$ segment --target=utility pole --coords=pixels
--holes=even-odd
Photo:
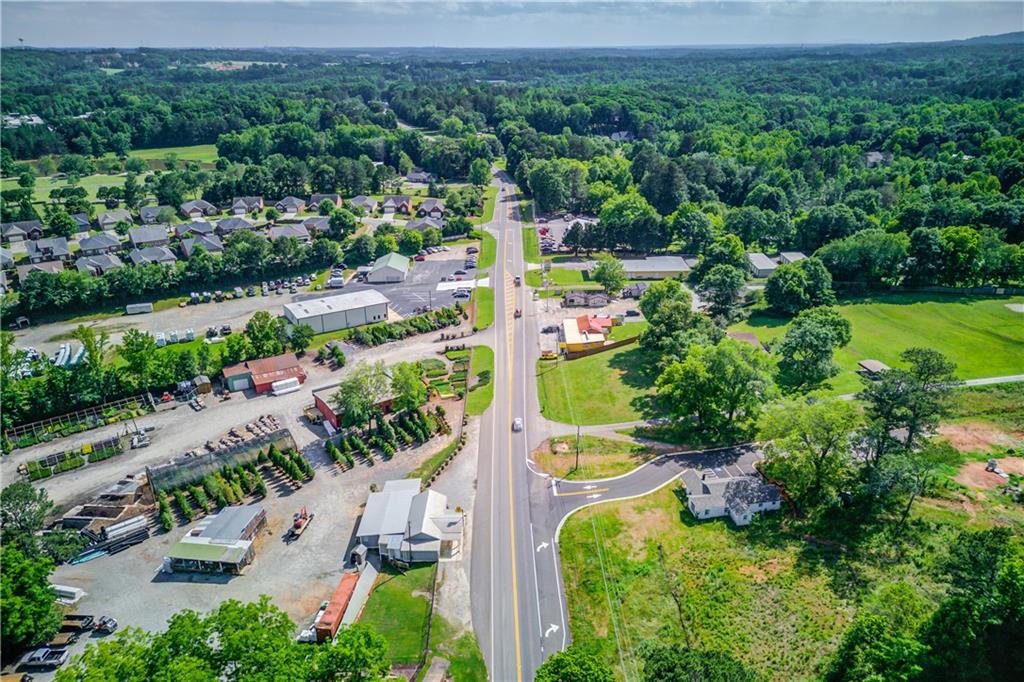
[[[580,440],[581,438],[580,433],[581,429],[580,425],[577,425],[576,444],[576,455],[575,466],[574,470],[579,470],[580,446]]]

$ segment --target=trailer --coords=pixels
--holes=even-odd
[[[95,619],[93,615],[71,614],[66,614],[63,618],[60,632],[83,632],[91,629],[94,623]]]
[[[342,577],[325,610],[315,628],[318,643],[332,640],[340,627],[342,618],[354,591],[359,578],[359,573],[346,573]]]
[[[139,303],[126,305],[125,311],[127,315],[132,315],[149,313],[153,312],[153,303],[149,302],[147,303]]]
[[[271,389],[272,395],[277,396],[283,395],[296,392],[301,389],[301,383],[297,377],[292,377],[290,378],[276,381],[271,384]]]

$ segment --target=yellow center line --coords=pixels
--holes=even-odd
[[[522,682],[522,663],[520,629],[518,606],[518,590],[516,564],[515,517],[514,500],[512,457],[512,433],[509,427],[508,432],[508,469],[507,473],[509,500],[509,512],[512,582],[515,649],[516,661],[516,680]],[[512,388],[514,372],[514,320],[506,305],[506,316],[508,363],[509,372],[507,381],[508,391],[508,425],[512,424],[513,394]],[[505,239],[505,252],[502,261],[502,283],[506,290],[506,301],[509,290],[508,283],[509,274],[506,269],[509,252],[510,240]],[[514,291],[512,291],[514,303]]]
[[[597,488],[589,490],[582,490],[576,491],[555,493],[559,497],[566,496],[580,495],[591,494],[595,494],[605,492],[609,489],[605,487],[603,488]]]

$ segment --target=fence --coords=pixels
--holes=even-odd
[[[113,401],[96,406],[33,422],[8,429],[5,433],[13,448],[33,446],[39,442],[45,442],[106,425],[109,419],[120,421],[133,418],[138,410],[143,409],[148,410],[154,408],[154,401],[148,392],[134,396]],[[107,418],[104,414],[114,411],[120,414]]]
[[[225,465],[232,467],[239,464],[243,465],[255,460],[259,452],[268,448],[273,443],[281,451],[295,449],[295,443],[289,429],[283,428],[268,434],[250,439],[236,445],[189,457],[183,457],[155,467],[147,467],[147,475],[154,492],[161,490],[169,490],[183,487],[200,480],[206,476],[220,470]]]
[[[565,356],[565,360],[572,360],[600,353],[634,343],[640,336],[634,336],[628,338],[606,344],[600,347],[586,350],[570,352],[566,351]]]

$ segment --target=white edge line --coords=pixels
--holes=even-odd
[[[552,555],[556,580],[556,592],[558,596],[560,616],[563,634],[562,641],[561,650],[565,651],[567,644],[567,636],[568,630],[567,619],[567,615],[562,596],[563,589],[564,585],[562,579],[559,561],[560,553],[558,547],[557,537],[552,537]]]
[[[568,480],[563,478],[555,479],[571,484],[598,484],[606,482],[613,481],[633,475],[646,467],[656,463],[663,459],[676,457],[686,455],[694,455],[711,454],[733,449],[755,446],[756,442],[751,441],[734,445],[704,450],[687,450],[662,454],[625,473],[612,477],[593,479],[576,479]]]

